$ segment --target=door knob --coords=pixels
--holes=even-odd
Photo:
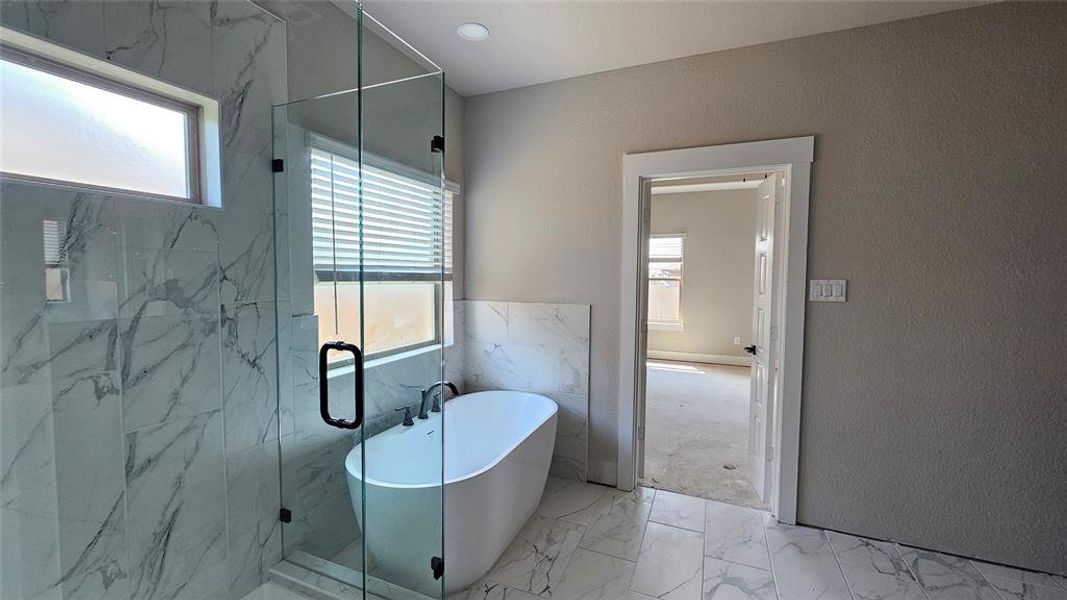
[[[754,344],[743,347],[744,351],[750,354],[755,355],[757,350],[757,346]]]

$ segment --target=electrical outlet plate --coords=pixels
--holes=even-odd
[[[816,302],[846,302],[847,296],[847,280],[811,280],[809,284],[809,301]]]

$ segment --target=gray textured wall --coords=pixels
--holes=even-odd
[[[648,349],[653,350],[744,357],[743,345],[751,343],[757,204],[756,190],[751,189],[653,195],[651,230],[653,234],[686,233],[681,298],[684,331],[675,331],[650,328],[648,334]],[[742,344],[734,345],[733,336],[741,336]]]
[[[470,98],[466,102],[467,298],[592,304],[590,478],[612,484],[616,468],[621,156],[635,152],[814,134],[817,140],[812,186],[809,275],[849,278],[849,303],[808,305],[801,444],[799,519],[804,523],[1059,573],[1067,572],[1067,368],[1067,303],[1067,210],[1064,156],[1067,151],[1067,4],[1002,4],[695,57]]]

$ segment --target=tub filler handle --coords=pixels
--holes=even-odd
[[[364,368],[363,353],[358,346],[341,341],[325,342],[321,347],[319,352],[320,416],[329,425],[343,429],[356,429],[362,424],[364,417]],[[354,360],[355,390],[355,418],[351,421],[331,417],[329,408],[328,353],[332,350],[352,352]]]

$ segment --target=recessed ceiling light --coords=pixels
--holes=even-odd
[[[489,37],[489,30],[485,25],[475,22],[467,22],[460,25],[457,30],[458,35],[465,40],[470,41],[483,41]]]

